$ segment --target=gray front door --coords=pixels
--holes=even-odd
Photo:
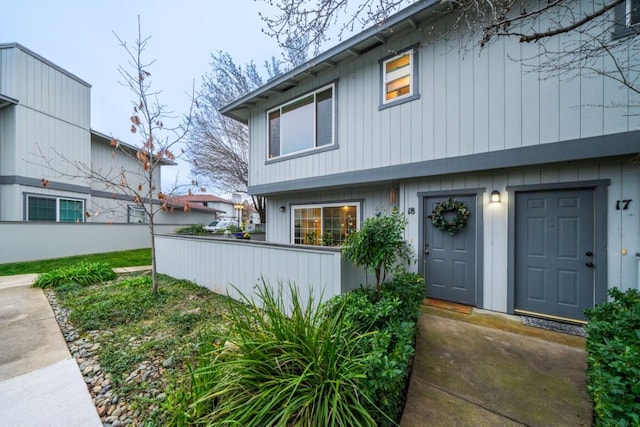
[[[594,255],[595,247],[594,214],[594,191],[590,189],[530,192],[516,192],[515,269],[515,312],[537,314],[547,317],[574,320],[586,320],[583,310],[594,306]]]
[[[476,264],[477,260],[476,251],[477,242],[476,240],[477,212],[475,195],[466,195],[464,196],[452,196],[453,200],[464,203],[471,212],[465,227],[453,235],[434,227],[429,217],[437,204],[445,201],[450,197],[427,197],[423,198],[424,228],[424,253],[422,270],[426,285],[426,297],[435,298],[468,305],[477,305],[477,283]]]

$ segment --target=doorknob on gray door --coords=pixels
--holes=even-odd
[[[588,251],[584,253],[586,254],[585,255],[590,257],[593,256],[593,252],[592,251]]]
[[[595,267],[594,266],[593,262],[589,261],[585,263],[586,266],[591,268]]]

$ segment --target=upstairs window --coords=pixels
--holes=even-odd
[[[316,149],[334,144],[334,84],[292,101],[268,112],[269,139],[268,158],[271,159]]]
[[[626,0],[626,26],[631,27],[640,23],[640,0]]]
[[[417,58],[417,52],[412,48],[397,55],[381,60],[381,79],[382,83],[381,100],[381,108],[396,104],[397,103],[416,99],[419,97],[417,85],[417,68],[416,64]]]
[[[627,0],[615,7],[615,23],[613,33],[613,39],[634,35],[638,35],[640,32],[640,0]]]

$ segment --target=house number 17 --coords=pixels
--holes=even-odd
[[[616,210],[627,210],[632,199],[629,199],[625,200],[617,200],[616,203]]]

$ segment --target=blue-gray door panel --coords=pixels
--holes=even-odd
[[[453,235],[435,228],[431,222],[429,216],[437,204],[446,201],[449,197],[425,197],[423,201],[424,205],[424,232],[425,252],[422,270],[426,285],[426,297],[440,299],[468,305],[477,305],[476,260],[476,196],[455,196],[454,200],[465,203],[471,213],[466,226],[460,231]]]
[[[593,253],[595,245],[594,212],[594,192],[590,189],[524,192],[516,193],[516,260],[515,309],[548,316],[579,320],[586,320],[583,311],[594,305],[594,278]]]

